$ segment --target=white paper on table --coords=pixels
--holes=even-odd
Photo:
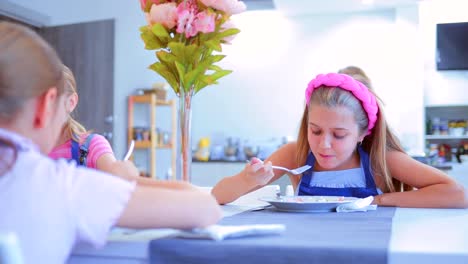
[[[148,240],[164,238],[168,237],[172,237],[176,235],[182,231],[175,229],[166,228],[154,229],[141,229],[119,228],[113,228],[110,233],[108,237],[108,241],[148,241]]]
[[[175,236],[183,238],[205,239],[209,239],[219,241],[229,238],[236,238],[250,236],[267,235],[271,235],[280,234],[286,230],[285,225],[281,224],[258,224],[254,225],[214,225],[204,228],[198,228],[188,231],[183,231]]]
[[[282,233],[285,229],[285,225],[281,224],[258,224],[254,225],[214,225],[204,228],[197,228],[190,230],[168,229],[138,229],[114,228],[108,238],[109,241],[144,241],[163,238],[172,237],[204,239],[209,239],[219,241],[228,238],[235,238],[258,235],[273,235]]]
[[[338,206],[336,209],[337,212],[365,212],[369,210],[375,210],[377,209],[377,205],[371,205],[372,202],[374,198],[373,196],[367,196],[369,197],[359,199],[354,201],[350,203],[343,204]]]

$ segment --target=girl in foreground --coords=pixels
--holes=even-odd
[[[83,242],[98,246],[105,244],[109,229],[114,225],[132,228],[187,228],[202,227],[214,224],[221,218],[221,212],[213,196],[194,189],[176,190],[141,185],[98,171],[76,166],[63,160],[55,161],[45,156],[57,142],[61,128],[67,118],[65,109],[64,82],[62,63],[52,48],[33,31],[25,27],[7,22],[0,22],[0,210],[3,214],[0,218],[0,233],[14,232],[19,239],[21,249],[26,263],[65,263],[75,243]]]

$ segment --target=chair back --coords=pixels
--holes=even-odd
[[[0,233],[0,263],[3,264],[22,264],[24,263],[23,258],[21,252],[20,245],[17,237],[14,233],[10,232],[6,233]]]

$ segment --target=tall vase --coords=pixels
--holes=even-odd
[[[191,122],[192,100],[193,91],[186,92],[182,91],[179,95],[179,100],[178,119],[179,123],[178,130],[178,145],[179,150],[177,172],[177,179],[189,182],[191,181],[191,169],[192,157],[191,134]]]

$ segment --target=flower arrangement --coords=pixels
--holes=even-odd
[[[178,145],[180,151],[177,174],[178,178],[190,182],[190,174],[192,157],[191,144],[191,108],[192,96],[208,85],[216,84],[219,79],[233,72],[214,65],[226,56],[221,54],[223,44],[229,44],[239,31],[229,19],[233,15],[243,12],[246,8],[243,2],[236,0],[140,0],[141,8],[145,13],[147,24],[140,28],[142,38],[145,44],[145,48],[149,50],[156,50],[157,61],[148,67],[163,77],[169,84],[179,98],[179,118]]]
[[[230,20],[231,15],[241,13],[247,8],[243,2],[236,0],[140,0],[141,7],[145,14],[148,25],[140,27],[141,37],[145,44],[145,48],[149,50],[155,50],[158,61],[148,67],[163,77],[169,84],[177,95],[181,93],[189,93],[193,95],[208,85],[216,84],[217,80],[231,73],[233,71],[223,69],[215,64],[223,59],[225,55],[214,53],[222,51],[222,44],[229,44],[235,35],[241,31],[235,28]]]

